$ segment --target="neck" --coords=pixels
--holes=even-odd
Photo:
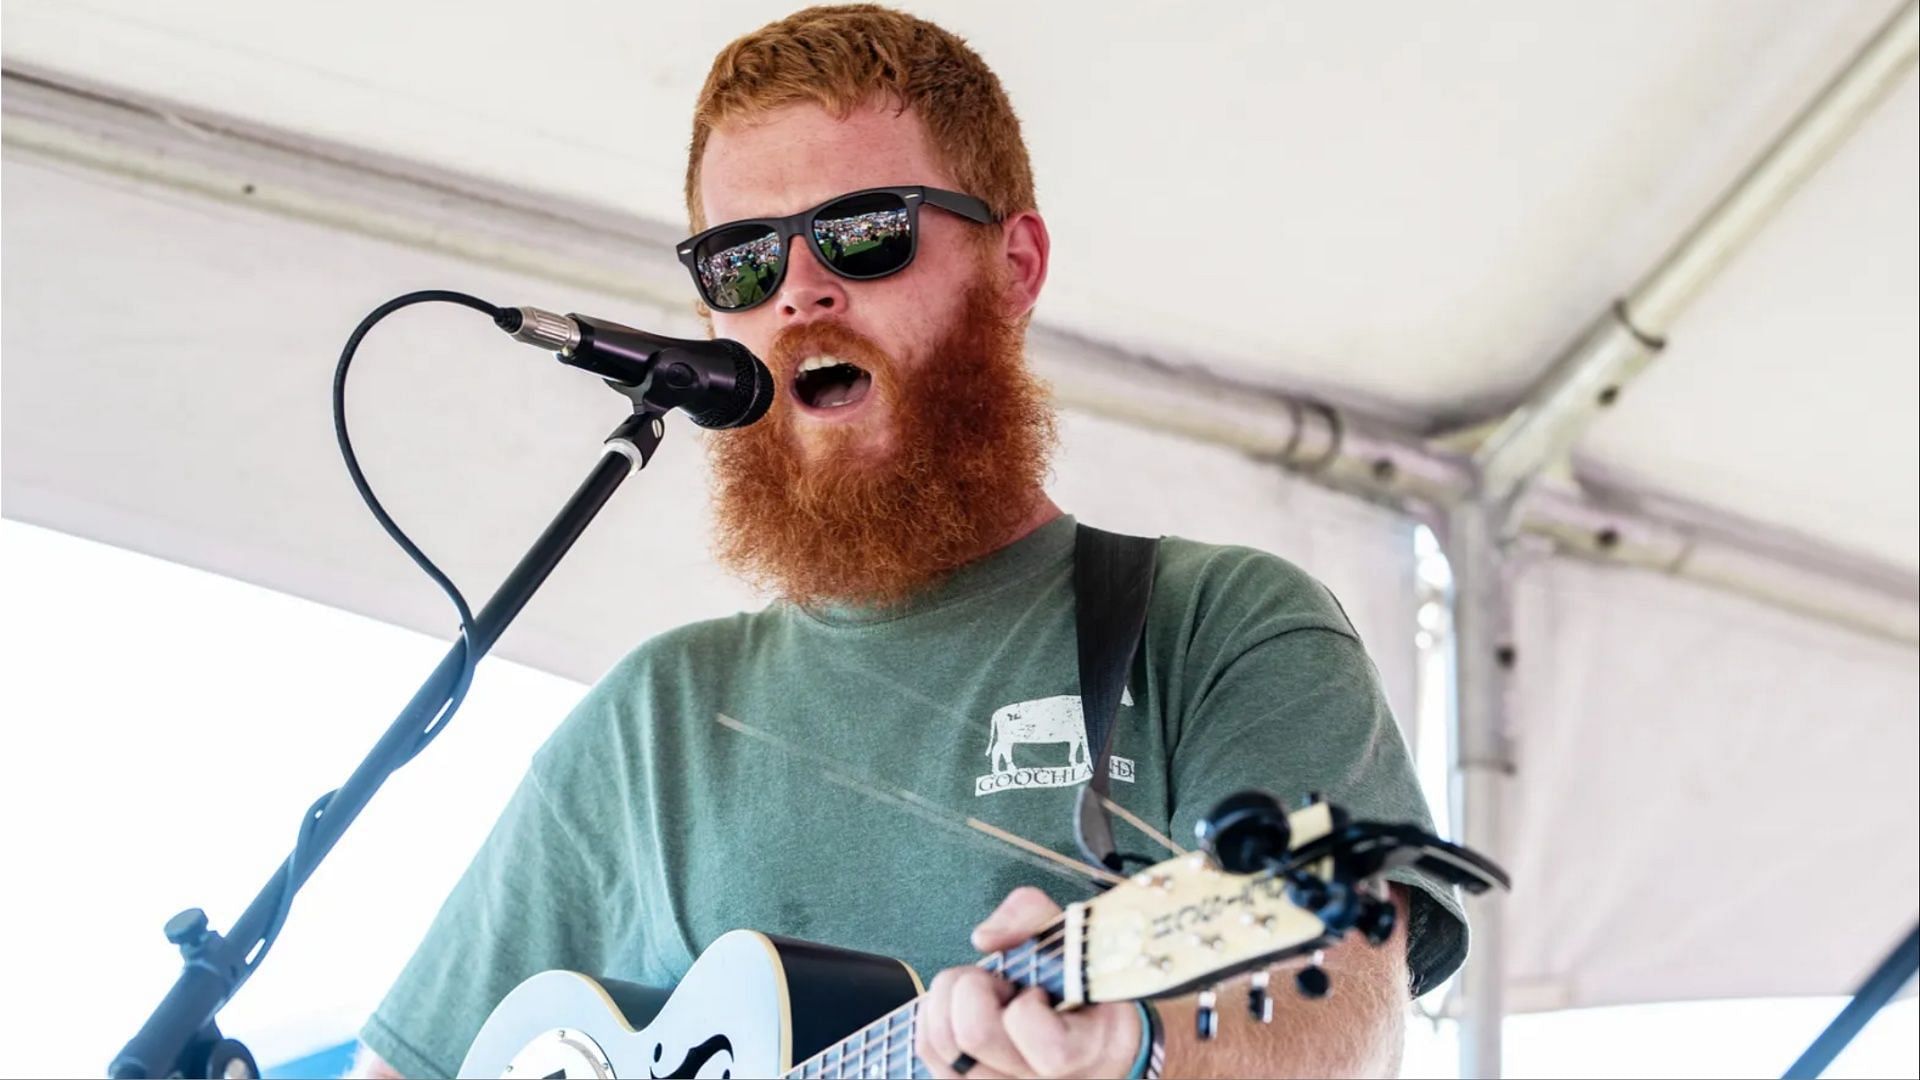
[[[913,1052],[917,1031],[919,1000],[901,1007],[786,1072],[786,1080],[809,1080],[817,1078],[886,1076],[928,1080],[932,1074]],[[1057,1002],[1064,993],[1066,958],[1058,922],[1037,936],[1009,950],[984,957],[978,965],[1018,986],[1040,986]]]
[[[982,557],[1017,543],[1038,529],[1061,516],[1062,510],[1043,492],[1038,492],[1032,511],[1013,531],[1009,536],[997,545],[980,553]]]

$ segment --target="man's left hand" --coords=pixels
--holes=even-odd
[[[916,1051],[934,1077],[944,1080],[963,1075],[951,1066],[964,1055],[976,1062],[964,1074],[967,1080],[996,1080],[1001,1077],[1127,1077],[1137,1056],[1142,1036],[1139,1008],[1126,1002],[1091,1006],[1070,1012],[1057,1012],[1042,988],[1023,989],[983,969],[969,966],[944,970],[936,976],[921,1003]],[[1061,909],[1038,888],[1017,888],[971,935],[976,950],[992,952],[1009,948],[1036,934],[1061,914]]]

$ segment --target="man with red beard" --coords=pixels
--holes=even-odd
[[[995,76],[964,42],[931,23],[863,5],[806,10],[736,41],[717,57],[697,105],[686,192],[695,235],[677,248],[716,332],[765,358],[781,390],[763,423],[712,437],[718,551],[723,563],[776,596],[766,610],[688,626],[643,644],[605,676],[536,757],[525,781],[363,1037],[373,1052],[409,1074],[450,1074],[484,1017],[515,983],[543,969],[564,968],[670,986],[718,935],[740,926],[895,957],[937,972],[921,1008],[917,1051],[932,1076],[1146,1076],[1153,1037],[1164,1032],[1167,1076],[1394,1075],[1410,996],[1440,982],[1463,958],[1466,932],[1450,890],[1409,871],[1392,888],[1401,928],[1382,949],[1351,941],[1326,950],[1336,994],[1318,1003],[1279,993],[1274,1023],[1229,1025],[1210,1043],[1197,1039],[1191,998],[1149,1008],[1120,1002],[1063,1013],[970,962],[1030,936],[1086,889],[987,846],[964,843],[822,777],[819,761],[1071,855],[1073,797],[1091,773],[1079,701],[1072,565],[1075,525],[1042,490],[1055,430],[1047,396],[1023,357],[1025,324],[1046,280],[1050,250],[1017,120]],[[1163,539],[1145,638],[1115,726],[1113,799],[1166,835],[1191,835],[1196,818],[1235,790],[1322,791],[1361,817],[1429,824],[1404,746],[1361,645],[1332,596],[1300,570],[1263,552]],[[1054,745],[996,721],[1017,712],[1050,719]],[[1244,978],[1223,989],[1222,1012],[1244,1008]]]

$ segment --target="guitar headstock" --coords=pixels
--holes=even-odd
[[[1314,913],[1289,900],[1288,881],[1267,869],[1237,874],[1224,868],[1204,849],[1171,859],[1139,872],[1095,898],[1069,909],[1068,955],[1080,954],[1081,999],[1089,1003],[1173,996],[1254,966],[1273,963],[1326,945],[1328,926]],[[1293,835],[1306,841],[1326,835],[1333,825],[1332,807],[1322,802],[1294,812],[1286,819]],[[1069,1001],[1076,997],[1072,970],[1067,980]]]
[[[1474,892],[1507,884],[1504,873],[1483,858],[1413,827],[1349,821],[1339,808],[1318,800],[1289,814],[1267,795],[1244,793],[1228,799],[1200,825],[1202,849],[1154,865],[1067,911],[1065,1002],[1069,1005],[1164,997],[1206,988],[1231,975],[1317,952],[1356,930],[1377,946],[1390,939],[1396,916],[1382,875],[1399,865],[1411,865]],[[1296,978],[1301,991],[1313,997],[1326,993],[1326,975],[1313,966]],[[1203,1011],[1202,1033],[1211,1031],[1211,1016]],[[1264,977],[1255,986],[1264,995]]]

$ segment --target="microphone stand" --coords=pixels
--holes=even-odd
[[[1784,1074],[1785,1080],[1812,1080],[1819,1077],[1879,1011],[1898,994],[1920,969],[1920,925],[1916,925],[1864,981],[1849,1002]]]
[[[182,972],[155,1010],[109,1066],[110,1077],[258,1077],[259,1070],[247,1047],[221,1033],[214,1018],[249,975],[248,967],[279,915],[389,775],[407,760],[427,722],[443,707],[467,660],[457,642],[311,825],[311,857],[296,868],[290,855],[225,936],[210,930],[203,910],[193,907],[173,917],[165,926],[168,940],[179,946],[186,963]],[[634,412],[607,437],[605,453],[585,480],[472,621],[469,644],[475,663],[486,654],[619,486],[648,463],[664,434],[663,410],[642,400],[638,389],[614,385],[634,401]]]

